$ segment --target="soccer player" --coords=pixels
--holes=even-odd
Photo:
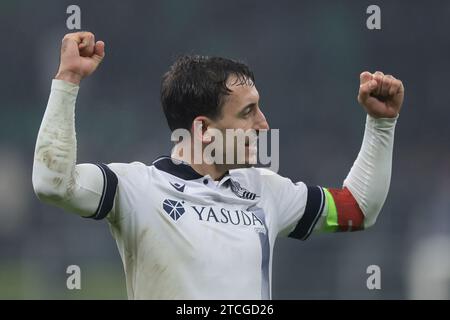
[[[76,142],[74,112],[80,81],[94,72],[105,56],[105,44],[88,31],[66,34],[62,42],[60,65],[52,85],[49,99],[37,139],[33,168],[33,187],[39,199],[87,218],[107,220],[123,261],[129,299],[271,299],[272,254],[276,238],[286,236],[305,240],[314,231],[351,231],[367,229],[374,224],[386,198],[390,183],[394,130],[404,96],[403,82],[381,72],[361,74],[358,101],[367,111],[365,131],[361,149],[341,188],[329,188],[306,185],[250,165],[248,144],[244,164],[195,162],[193,153],[183,152],[176,145],[171,156],[161,157],[149,165],[138,162],[102,164],[76,164]],[[209,128],[224,132],[228,129],[252,129],[257,132],[270,128],[259,106],[259,97],[252,72],[245,64],[219,57],[185,56],[177,59],[162,79],[161,102],[170,130],[185,129],[194,133],[194,125],[200,123],[201,131],[193,136],[192,148],[197,141],[204,150],[212,141],[206,133]],[[230,151],[224,147],[224,154]]]

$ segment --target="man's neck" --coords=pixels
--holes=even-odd
[[[203,163],[204,164],[196,164],[192,162],[190,164],[193,169],[197,172],[202,175],[209,175],[212,179],[217,181],[221,179],[224,175],[225,176],[228,171],[228,169],[223,166],[220,166],[212,164],[211,165]]]

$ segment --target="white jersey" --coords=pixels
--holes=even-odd
[[[219,181],[212,180],[210,176],[202,176],[185,163],[174,162],[170,157],[159,158],[150,167],[138,162],[127,164],[112,163],[108,165],[76,164],[75,103],[79,86],[60,80],[53,80],[52,89],[37,139],[33,165],[33,189],[41,200],[82,216],[108,220],[125,268],[128,297],[134,299],[271,299],[271,282],[272,252],[277,235],[306,239],[313,230],[334,231],[353,226],[354,217],[346,213],[346,204],[336,203],[327,188],[307,187],[303,182],[296,183],[264,169],[251,168],[232,170]],[[393,144],[396,119],[375,119],[368,116],[361,151],[343,184],[355,198],[364,215],[364,228],[374,225],[386,197],[390,180]]]
[[[310,188],[311,197],[306,211],[308,188],[302,183],[294,184],[289,180],[267,170],[252,168],[232,170],[219,181],[214,181],[208,176],[201,176],[188,165],[162,156],[149,167],[141,163],[100,165],[106,179],[102,200],[95,217],[100,220],[114,206],[107,216],[124,265],[129,299],[271,299],[271,289],[272,253],[276,237],[280,235],[290,235],[300,238],[306,238],[323,210],[324,201],[321,189],[316,187]]]

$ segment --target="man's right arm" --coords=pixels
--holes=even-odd
[[[104,43],[100,41],[96,42],[93,34],[86,32],[67,34],[63,39],[61,51],[61,61],[58,73],[53,81],[50,96],[38,135],[34,157],[32,181],[35,192],[42,201],[52,204],[86,217],[102,218],[113,208],[104,208],[101,204],[106,191],[115,193],[117,179],[105,165],[83,164],[76,165],[75,103],[81,79],[89,75],[97,68],[104,56]],[[105,190],[109,177],[110,181],[109,186],[113,186],[114,190]]]

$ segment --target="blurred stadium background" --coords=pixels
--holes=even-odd
[[[124,299],[126,295],[122,264],[106,222],[86,220],[40,203],[32,192],[31,175],[35,139],[46,104],[52,79],[58,66],[60,40],[66,32],[67,6],[74,3],[81,7],[82,29],[94,32],[97,38],[106,41],[106,59],[95,75],[83,82],[77,104],[78,162],[129,162],[137,160],[147,163],[170,150],[170,136],[159,102],[160,78],[177,54],[192,53],[226,56],[247,61],[254,71],[263,109],[272,128],[280,128],[280,173],[293,179],[325,186],[340,187],[358,152],[362,138],[365,114],[356,100],[360,72],[380,70],[394,74],[405,82],[406,100],[397,128],[391,189],[377,224],[365,233],[314,235],[306,242],[278,239],[274,258],[273,295],[274,299],[373,299],[450,298],[450,104],[449,75],[450,65],[450,2],[446,1],[222,1],[49,1],[1,0],[0,6],[0,299]],[[371,3],[381,6],[382,31],[371,31],[366,28],[366,9]],[[80,265],[82,274],[82,289],[70,291],[66,288],[66,267],[72,264]],[[381,268],[381,290],[368,290],[366,268],[373,263]]]

